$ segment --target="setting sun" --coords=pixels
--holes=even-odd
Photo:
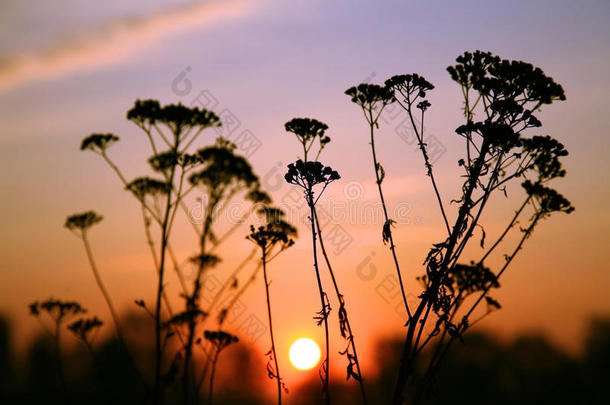
[[[307,370],[311,369],[319,362],[321,355],[320,349],[317,343],[311,339],[307,338],[298,338],[291,346],[289,350],[289,358],[294,367],[300,370]]]

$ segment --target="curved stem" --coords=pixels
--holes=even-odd
[[[195,336],[196,320],[194,312],[199,310],[198,303],[201,285],[201,280],[204,273],[205,262],[205,246],[208,235],[211,228],[212,221],[212,217],[215,207],[213,202],[207,211],[200,240],[200,258],[196,277],[194,281],[193,291],[190,297],[186,298],[186,311],[193,311],[193,314],[188,323],[188,332],[187,341],[185,347],[185,355],[184,359],[182,380],[183,396],[183,401],[184,405],[188,405],[189,401],[189,381],[192,377],[191,361],[192,357],[192,348]]]
[[[330,404],[329,379],[329,338],[328,321],[327,302],[322,284],[318,265],[315,220],[315,208],[313,200],[313,193],[310,186],[307,190],[307,202],[310,208],[310,215],[312,239],[312,243],[314,266],[322,309],[321,307],[320,315],[324,324],[325,334],[325,359],[322,365],[324,373],[323,380],[323,388],[325,404]]]
[[[339,311],[343,310],[345,317],[344,319],[348,334],[347,340],[352,349],[355,360],[356,367],[359,378],[358,382],[364,405],[368,404],[360,363],[357,353],[355,341],[345,305],[344,298],[340,291],[329,259],[325,247],[322,234],[317,216],[317,212],[314,206],[314,214],[318,236],[322,253],[333,283],[336,295],[341,307]]]
[[[372,156],[374,165],[374,170],[376,178],[376,182],[384,214],[384,230],[387,229],[390,244],[390,248],[399,282],[403,301],[408,317],[411,318],[411,313],[408,304],[401,272],[397,257],[391,229],[391,221],[387,212],[387,207],[383,193],[382,186],[381,187],[382,180],[379,175],[379,164],[377,160],[374,138],[374,131],[375,121],[372,120],[372,113],[368,112],[371,118],[369,121]]]
[[[102,157],[111,168],[117,175],[125,187],[129,184],[126,179],[118,167],[105,153],[101,153]],[[156,222],[161,223],[159,216],[155,213],[153,209],[148,206],[143,199],[140,201],[145,209],[149,212]]]
[[[146,391],[148,391],[148,387],[133,358],[128,348],[123,336],[122,329],[118,316],[111,298],[102,280],[97,267],[87,235],[86,231],[84,229],[81,234],[81,235],[89,263],[93,273],[96,283],[102,294],[107,305],[115,326],[117,337],[129,362]]]
[[[119,336],[122,335],[121,327],[119,321],[118,316],[115,309],[109,294],[105,286],[102,281],[100,276],[95,262],[93,256],[91,248],[85,230],[82,233],[82,238],[85,248],[89,262],[97,284],[105,300],[110,312],[112,317]]]
[[[477,159],[472,172],[466,182],[462,204],[459,209],[457,217],[450,236],[445,243],[443,259],[439,265],[440,276],[435,277],[435,280],[427,286],[426,290],[413,316],[409,320],[407,333],[400,362],[399,371],[394,391],[392,405],[399,405],[403,403],[403,392],[413,369],[415,356],[417,354],[416,347],[413,347],[413,340],[418,321],[426,307],[431,304],[431,300],[436,296],[442,276],[446,274],[450,260],[468,216],[471,205],[471,197],[483,168],[484,162],[484,158],[488,151],[489,145],[489,139],[484,139],[481,147],[481,151]]]
[[[417,126],[412,115],[411,104],[409,102],[407,110],[412,126],[418,140],[418,143],[423,155],[428,176],[430,177],[431,181],[441,212],[448,235],[452,234],[451,232],[448,220],[442,201],[438,187],[436,183],[432,168],[427,151],[425,145],[423,141],[423,120],[424,114],[422,110],[421,131],[422,132],[418,132]]]
[[[450,262],[450,267],[456,264],[459,258],[475,229],[482,214],[486,204],[488,202],[491,195],[491,190],[493,186],[497,181],[499,171],[501,163],[502,153],[498,158],[495,168],[492,173],[486,186],[483,187],[484,191],[481,202],[476,215],[471,221],[471,223],[467,231],[462,238],[462,240],[456,248],[454,256]],[[471,204],[470,209],[474,209],[475,205]]]
[[[517,222],[518,218],[531,199],[533,197],[528,196],[520,207],[518,208],[513,217],[502,233],[494,243],[479,261],[479,264],[483,264],[485,260],[495,249],[503,240],[508,233],[514,226]]]
[[[506,261],[496,276],[497,280],[505,271],[521,249],[526,239],[530,236],[538,222],[541,217],[541,214],[537,213],[532,221],[528,227],[523,231],[523,235],[518,244],[510,256],[508,256]],[[465,318],[469,317],[481,301],[487,294],[494,284],[489,283],[469,310],[466,314]]]
[[[185,296],[188,295],[188,289],[184,278],[181,272],[180,265],[176,256],[169,241],[168,240],[167,246],[167,250],[171,261],[174,268],[174,271],[177,277],[181,287],[182,291]]]
[[[164,216],[161,225],[162,230],[161,239],[158,279],[155,308],[155,373],[153,395],[153,404],[158,404],[162,402],[162,397],[163,389],[161,385],[162,350],[161,331],[162,327],[161,322],[161,305],[163,290],[163,284],[165,268],[165,260],[169,235],[169,224],[171,209],[171,188],[167,195]],[[168,184],[173,184],[176,166],[173,164],[168,180]],[[178,148],[178,143],[173,147],[175,152]]]
[[[142,209],[142,213],[144,224],[146,240],[151,252],[151,254],[153,261],[154,267],[157,271],[159,268],[158,260],[157,258],[153,239],[150,230],[150,220],[146,215],[145,210],[143,205],[141,205]],[[169,315],[171,318],[173,315],[173,310],[167,294],[163,290],[163,300]],[[178,274],[180,280],[181,277],[179,273]],[[168,251],[169,249],[169,242],[168,244]]]
[[[271,343],[271,348],[273,356],[275,367],[275,378],[277,381],[277,385],[278,405],[281,405],[282,401],[282,386],[275,343],[274,336],[272,318],[270,297],[269,290],[269,284],[266,267],[266,257],[267,253],[266,251],[266,247],[262,247],[262,263],[266,297],[268,319]]]
[[[496,280],[501,276],[522,248],[525,241],[531,234],[541,217],[541,213],[537,213],[528,227],[523,231],[523,235],[519,241],[516,247],[510,255],[501,269],[496,276]],[[429,365],[424,377],[428,381],[423,381],[426,385],[444,358],[452,344],[456,340],[457,335],[451,336],[446,344],[435,356]],[[487,295],[493,284],[489,283],[481,293],[477,299],[472,305],[464,316],[464,319],[468,319],[479,304]],[[426,387],[422,387],[422,392]],[[423,391],[419,396],[423,395]]]

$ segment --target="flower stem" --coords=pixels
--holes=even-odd
[[[133,357],[126,344],[118,316],[113,304],[112,300],[100,276],[86,232],[84,229],[81,234],[81,235],[89,263],[98,286],[105,300],[114,323],[115,324],[116,334],[122,348],[127,358],[137,377],[140,381],[147,393],[148,391],[148,386],[137,366]]]
[[[266,296],[268,318],[270,334],[271,344],[271,348],[275,365],[275,378],[277,381],[278,405],[281,405],[282,401],[282,387],[279,367],[278,364],[278,360],[274,338],[273,326],[272,319],[270,298],[269,289],[269,283],[266,268],[267,254],[266,247],[262,247],[262,262]]]
[[[162,403],[163,390],[161,384],[162,352],[161,331],[162,327],[161,322],[161,305],[163,290],[163,285],[165,265],[165,259],[169,235],[169,223],[171,207],[171,188],[168,188],[167,198],[163,220],[161,224],[162,231],[161,238],[160,254],[158,280],[155,308],[155,372],[153,394],[153,405]],[[172,164],[171,172],[168,180],[168,184],[172,184],[175,173],[176,166]],[[178,146],[177,141],[173,151],[177,151]]]
[[[387,228],[391,251],[401,291],[403,301],[407,314],[408,318],[411,318],[411,313],[408,305],[400,268],[397,257],[391,229],[390,219],[388,215],[387,208],[381,184],[382,180],[379,175],[379,169],[378,171],[379,164],[377,160],[374,137],[374,128],[376,121],[372,121],[372,114],[371,112],[369,121],[370,131],[370,141],[374,166],[374,170],[376,178],[376,182],[384,214],[385,224],[387,224]]]
[[[351,347],[355,359],[355,363],[358,375],[360,377],[358,381],[361,394],[364,405],[368,404],[364,383],[360,366],[360,362],[358,357],[354,338],[345,306],[343,295],[341,294],[329,259],[325,247],[315,207],[314,208],[314,216],[319,240],[322,253],[331,277],[337,298],[345,314],[345,325],[349,335],[347,338]]]
[[[322,307],[321,312],[322,320],[324,324],[325,334],[325,359],[322,365],[324,375],[323,376],[323,384],[324,400],[326,405],[330,404],[329,379],[329,339],[328,320],[327,303],[321,280],[318,263],[317,252],[315,217],[315,207],[312,188],[310,186],[307,190],[307,202],[310,208],[310,215],[312,239],[312,243],[314,266],[321,303]]]

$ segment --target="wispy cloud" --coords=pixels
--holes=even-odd
[[[78,40],[66,40],[48,50],[18,54],[0,61],[0,92],[33,81],[60,77],[80,70],[102,66],[124,61],[153,46],[156,42],[164,37],[246,14],[255,7],[258,2],[254,0],[216,0],[196,3],[179,7],[145,16],[124,18],[106,25],[92,34],[80,36]]]

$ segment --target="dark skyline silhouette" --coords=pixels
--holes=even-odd
[[[532,334],[521,335],[507,341],[500,341],[488,334],[475,331],[465,336],[464,343],[456,346],[448,356],[429,391],[422,395],[419,404],[539,404],[543,403],[570,404],[604,403],[610,393],[607,382],[610,377],[610,318],[595,318],[589,320],[585,338],[577,355],[567,353],[542,335]],[[65,404],[56,375],[55,357],[52,339],[42,332],[30,341],[24,353],[16,353],[13,348],[10,323],[0,317],[0,402],[8,404]],[[117,339],[96,342],[94,363],[82,346],[75,345],[62,353],[67,369],[67,378],[70,403],[113,404],[139,403],[141,393],[137,389],[137,378],[124,367],[124,356]],[[261,354],[253,346],[236,344],[226,350],[224,361],[219,366],[217,404],[260,404],[272,402],[275,394],[270,388]],[[371,403],[385,403],[389,401],[397,367],[397,358],[401,345],[400,339],[384,338],[376,343],[376,370],[366,379]],[[287,381],[286,403],[301,405],[322,403],[318,378],[312,375],[310,379],[298,383]],[[339,404],[346,404],[359,399],[358,386],[337,380],[331,382],[334,398]],[[145,339],[143,333],[154,327],[148,318],[125,317],[126,334],[141,344]],[[140,350],[137,359],[140,364],[145,364],[146,351]],[[170,392],[168,396],[179,398],[180,392]],[[239,375],[239,384],[235,384],[235,375]],[[153,345],[147,344],[148,350],[154,350]]]

